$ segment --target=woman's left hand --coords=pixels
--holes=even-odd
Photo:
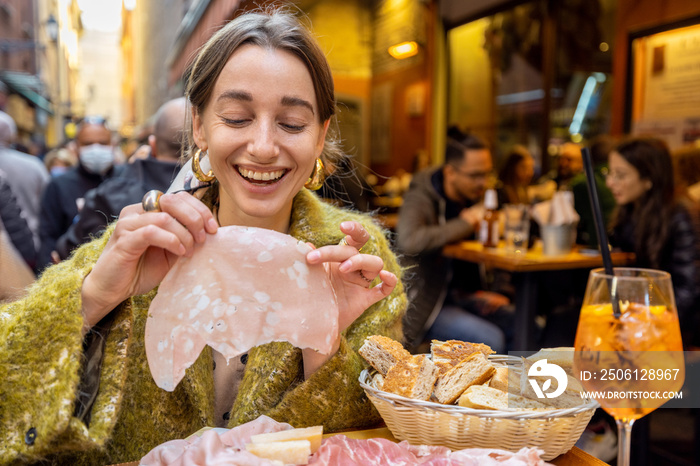
[[[384,264],[382,258],[368,254],[362,254],[360,250],[370,238],[369,234],[360,223],[352,221],[341,222],[340,230],[346,234],[345,239],[346,244],[324,246],[307,253],[307,261],[311,264],[323,263],[328,273],[337,298],[339,310],[339,332],[343,331],[353,323],[367,308],[390,294],[394,289],[398,281],[397,276],[383,268]],[[381,281],[377,285],[371,285],[377,276]]]
[[[329,276],[336,295],[339,312],[338,331],[342,332],[346,329],[372,305],[391,294],[398,282],[397,275],[383,269],[384,264],[382,258],[368,254],[363,254],[359,251],[371,237],[360,223],[353,221],[345,221],[340,224],[340,229],[345,235],[345,244],[323,246],[308,253],[306,261],[310,264],[323,263]],[[307,377],[329,357],[306,349],[304,355],[305,373]],[[373,286],[376,277],[381,281]],[[339,339],[336,343],[336,350],[339,344]]]

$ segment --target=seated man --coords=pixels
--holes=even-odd
[[[149,136],[150,156],[137,159],[125,166],[118,176],[108,179],[96,188],[87,192],[84,205],[76,222],[71,225],[67,232],[60,237],[56,244],[56,250],[61,260],[66,259],[74,248],[100,234],[110,222],[114,221],[125,206],[140,202],[144,194],[151,189],[167,190],[178,171],[181,152],[181,139],[185,121],[186,107],[185,98],[178,98],[165,103],[157,112],[153,135]]]
[[[449,243],[474,238],[484,210],[479,204],[484,194],[488,177],[493,169],[490,152],[483,142],[472,136],[465,136],[458,140],[448,140],[444,165],[436,169],[432,168],[417,174],[413,179],[400,210],[397,228],[397,241],[399,249],[418,265],[406,271],[407,291],[411,304],[404,323],[406,343],[414,348],[426,339],[456,339],[487,344],[499,353],[506,350],[506,333],[512,333],[514,312],[506,296],[482,290],[482,283],[478,265],[450,260],[442,255],[442,247]]]

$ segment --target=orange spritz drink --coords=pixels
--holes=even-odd
[[[618,465],[629,465],[630,434],[633,422],[666,403],[683,385],[685,374],[682,340],[670,275],[662,271],[646,269],[616,268],[614,276],[606,275],[602,269],[591,271],[579,320],[575,342],[574,371],[586,391],[601,404],[604,410],[615,418],[620,432],[619,442]]]

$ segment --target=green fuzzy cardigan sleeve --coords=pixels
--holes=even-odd
[[[109,235],[89,243],[78,250],[72,259],[48,268],[31,287],[26,298],[0,307],[0,464],[19,459],[26,461],[36,460],[52,452],[100,447],[108,438],[116,418],[115,413],[94,417],[89,429],[73,415],[77,389],[80,381],[83,353],[81,288],[83,279],[91,270]],[[115,341],[107,345],[105,360],[114,370],[110,375],[102,378],[100,391],[112,394],[114,404],[118,404],[119,393],[124,382],[125,341],[122,337],[121,342]],[[123,331],[124,324],[118,318],[113,325],[115,336]],[[102,399],[92,409],[100,411]]]

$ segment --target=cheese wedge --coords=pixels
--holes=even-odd
[[[321,445],[323,432],[323,426],[312,426],[314,427],[292,429],[271,433],[264,433],[251,436],[251,442],[254,444],[258,444],[276,442],[285,442],[301,440],[309,440],[310,446],[311,454],[315,453]]]
[[[272,461],[279,461],[285,464],[306,465],[309,461],[309,457],[311,453],[309,440],[289,440],[291,441],[259,443],[254,443],[246,444],[246,450],[258,457],[268,459]]]

